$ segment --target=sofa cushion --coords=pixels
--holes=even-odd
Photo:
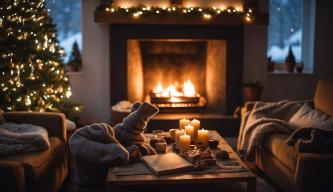
[[[315,108],[333,117],[333,80],[320,80],[317,84],[317,86],[314,99]]]
[[[26,180],[27,184],[32,184],[36,182],[50,171],[52,171],[61,163],[63,163],[65,154],[65,147],[60,139],[56,137],[49,137],[50,144],[50,148],[48,150],[40,152],[15,155],[5,157],[1,157],[0,159],[4,159],[8,161],[13,161],[22,163],[24,167],[24,171],[26,176]]]
[[[288,139],[288,135],[284,134],[269,134],[264,138],[263,143],[263,148],[265,149],[269,152],[278,160],[287,167],[293,171],[295,171],[297,160],[298,155],[300,154],[296,149],[294,146],[290,146],[286,144],[286,140]]]
[[[306,103],[290,118],[289,122],[295,129],[302,128],[312,127],[316,128],[329,130],[333,130],[333,118],[330,116],[320,111],[313,109]]]

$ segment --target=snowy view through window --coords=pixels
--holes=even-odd
[[[57,27],[57,33],[59,42],[61,47],[65,49],[66,55],[64,58],[66,64],[71,53],[73,43],[74,43],[76,40],[82,53],[82,43],[81,20],[81,0],[46,0],[46,6],[50,9],[50,13],[52,18]]]
[[[270,23],[268,29],[268,50],[267,55],[272,57],[272,60],[279,63],[283,63],[287,55],[289,45],[291,46],[296,58],[296,62],[302,62],[302,9],[303,5],[302,0],[270,0]]]

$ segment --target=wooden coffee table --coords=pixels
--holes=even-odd
[[[215,184],[241,182],[247,183],[247,192],[256,192],[256,176],[252,172],[240,158],[228,143],[221,137],[220,138],[219,147],[224,150],[228,151],[231,158],[237,159],[240,164],[248,170],[242,172],[220,173],[206,173],[200,174],[182,173],[170,175],[161,176],[151,175],[141,175],[121,176],[117,176],[114,172],[114,168],[109,168],[108,172],[107,181],[110,191],[119,191],[120,186],[125,186],[154,185],[163,185],[186,184],[193,184],[210,183]],[[217,135],[219,134],[215,131],[210,131]]]

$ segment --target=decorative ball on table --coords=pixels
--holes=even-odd
[[[227,151],[223,150],[220,150],[216,151],[215,155],[216,159],[221,160],[228,160],[229,158],[229,153]]]

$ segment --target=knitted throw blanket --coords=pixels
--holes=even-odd
[[[12,155],[16,154],[32,152],[37,152],[47,150],[50,146],[48,138],[48,133],[46,129],[42,127],[34,125],[28,124],[27,124],[4,123],[0,125],[0,156]]]
[[[300,102],[279,101],[281,102],[270,103],[256,102],[252,111],[249,111],[245,116],[245,121],[243,121],[241,126],[239,135],[238,140],[237,150],[246,160],[251,161],[255,160],[254,159],[255,146],[260,146],[265,136],[266,135],[273,132],[276,133],[281,133],[290,134],[293,132],[293,128],[287,123],[290,118],[301,106]]]

